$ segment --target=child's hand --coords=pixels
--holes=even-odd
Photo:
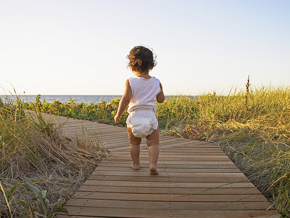
[[[114,119],[115,123],[119,123],[121,117],[120,117],[116,115],[115,114]]]

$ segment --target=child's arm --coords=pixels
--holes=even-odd
[[[165,99],[165,94],[164,96],[163,89],[161,83],[160,84],[161,91],[157,96],[157,101],[158,103],[162,103]]]
[[[122,97],[121,101],[120,101],[117,113],[114,118],[115,122],[118,123],[119,123],[121,117],[125,111],[132,97],[132,92],[129,82],[129,80],[127,80],[125,84],[125,92],[123,96]]]

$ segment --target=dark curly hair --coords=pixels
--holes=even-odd
[[[127,58],[129,59],[128,67],[130,67],[132,71],[136,71],[140,73],[148,73],[150,69],[151,69],[156,66],[156,56],[154,56],[152,50],[142,46],[135,46],[130,52],[128,56],[127,54]]]

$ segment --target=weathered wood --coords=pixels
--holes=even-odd
[[[243,188],[250,187],[254,187],[254,185],[248,181],[239,182],[221,183],[216,182],[212,183],[203,183],[205,182],[199,183],[191,183],[193,182],[187,183],[180,183],[176,182],[172,183],[168,182],[146,182],[142,181],[137,183],[133,181],[121,181],[123,182],[117,181],[112,181],[92,180],[86,180],[84,184],[82,185],[91,186],[100,186],[104,187],[106,186],[111,187],[115,186],[126,187],[148,187],[146,188],[155,187],[178,187],[188,189],[186,188],[199,187],[207,188],[230,187]]]
[[[158,167],[158,170],[162,172],[173,173],[216,173],[237,173],[241,172],[237,169],[235,168],[223,168],[219,169],[219,166],[213,165],[212,164],[213,168],[202,168],[184,169],[185,168],[179,169],[175,169],[167,167],[166,168],[160,167],[160,164]],[[118,172],[132,172],[132,169],[127,166],[128,167],[120,166],[116,165],[115,167],[114,165],[115,170],[118,170]],[[111,169],[111,167],[108,167],[100,165],[95,173],[96,174],[101,171],[107,171]],[[148,172],[148,169],[143,167],[142,166],[139,170],[139,172]]]
[[[220,162],[222,163],[213,162],[207,161],[209,162],[199,161],[200,162],[195,161],[195,162],[190,164],[174,163],[170,163],[163,161],[165,162],[159,162],[158,164],[158,168],[178,169],[182,170],[183,168],[184,170],[191,169],[226,169],[236,169],[238,170],[234,164],[226,162],[228,163]],[[131,170],[133,170],[129,167],[131,163],[132,162],[109,162],[105,161],[99,166],[103,167],[107,166],[118,167],[127,168]],[[149,161],[145,162],[141,162],[141,169],[149,164]]]
[[[248,218],[266,216],[270,218],[278,218],[281,216],[276,214],[278,212],[271,210],[272,211],[260,210],[247,210],[249,211],[241,210],[181,210],[174,210],[170,208],[164,209],[165,210],[159,209],[151,209],[150,207],[144,208],[105,208],[89,207],[91,208],[83,207],[68,206],[66,207],[70,212],[70,214],[78,217],[85,216],[92,216],[99,217],[97,216],[114,217],[155,217],[160,218],[167,217],[187,217],[210,218],[226,218],[224,217],[231,218],[231,217],[238,218]],[[274,216],[268,216],[273,215]]]
[[[214,210],[226,210],[224,209],[233,210],[258,210],[267,206],[268,206],[268,202],[193,202],[195,203],[189,202],[174,202],[174,204],[171,202],[163,202],[137,201],[128,201],[112,200],[82,199],[80,200],[76,199],[72,199],[65,205],[70,206],[89,207],[120,208],[137,208],[141,209],[143,208],[160,209],[164,210],[169,208],[172,210],[176,209],[187,210],[205,210],[209,209]],[[269,210],[274,210],[274,208],[270,208]]]
[[[204,161],[200,160],[202,161],[158,161],[158,166],[165,165],[166,163],[166,166],[171,165],[173,166],[171,167],[181,168],[179,167],[188,168],[186,167],[190,168],[197,164],[212,165],[222,164],[223,165],[231,165],[235,166],[232,162],[226,161]],[[122,160],[124,161],[118,160],[118,162],[113,159],[109,159],[114,163],[119,164],[124,164],[124,166],[130,166],[131,161],[127,160]],[[143,160],[143,161],[141,160],[140,162],[142,166],[142,164],[149,163],[149,161]],[[105,161],[101,163],[104,164],[108,164]]]
[[[267,202],[266,198],[262,195],[258,194],[240,195],[229,195],[225,194],[213,195],[189,194],[180,195],[166,194],[152,194],[154,193],[146,194],[124,193],[114,193],[92,192],[76,192],[72,199],[101,199],[124,200],[128,200],[132,201],[133,200],[152,201],[179,202],[179,201],[186,202],[221,202],[219,201],[226,202]]]
[[[149,176],[149,171],[148,173],[148,177],[142,176],[144,177],[134,176],[116,176],[112,175],[106,176],[100,176],[92,174],[88,179],[91,180],[115,181],[129,181],[142,182],[140,181],[150,182],[154,181],[155,182],[163,182],[167,181],[176,182],[186,182],[184,183],[193,182],[199,182],[197,183],[203,182],[208,183],[217,182],[222,183],[239,182],[248,181],[248,179],[241,177],[229,177],[224,176],[218,177],[211,177],[207,176],[203,177],[189,177],[191,178],[183,177],[173,177],[173,178],[169,176],[168,177],[164,177],[158,176],[157,178],[153,176]]]
[[[191,187],[191,188],[168,187],[128,187],[116,186],[112,187],[106,186],[88,186],[84,185],[77,191],[82,192],[100,192],[123,193],[127,193],[150,194],[169,194],[167,193],[174,194],[190,194],[213,195],[217,195],[224,194],[228,195],[235,194],[241,194],[239,195],[245,194],[249,195],[250,194],[260,194],[260,193],[257,189],[253,187],[249,188],[225,188],[221,187],[211,188]]]
[[[67,137],[72,137],[87,138],[93,140],[101,140],[105,147],[109,152],[108,160],[104,159],[92,174],[66,204],[65,208],[69,210],[69,216],[60,214],[56,216],[60,218],[71,218],[84,217],[88,218],[99,217],[178,217],[218,218],[233,217],[237,218],[260,217],[279,218],[280,214],[274,209],[266,199],[240,171],[216,144],[180,138],[164,135],[160,135],[160,154],[158,164],[159,176],[150,176],[148,168],[149,164],[148,148],[146,144],[146,139],[142,139],[140,156],[141,162],[141,170],[135,171],[130,168],[131,160],[129,151],[130,147],[126,129],[121,127],[113,126],[86,121],[81,121],[63,117],[48,115],[49,119],[53,119],[59,123],[65,123],[63,128]]]

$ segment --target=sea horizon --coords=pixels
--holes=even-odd
[[[86,104],[91,103],[98,103],[102,101],[109,102],[112,100],[123,97],[121,96],[123,95],[40,95],[40,102],[44,101],[50,103],[51,103],[55,101],[60,101],[61,103],[68,102],[73,99],[76,103],[80,103],[82,102]],[[19,97],[26,103],[35,102],[35,100],[38,95],[23,95]],[[3,99],[7,98],[13,101],[16,97],[15,95],[0,95],[0,98]],[[182,96],[180,95],[167,95],[166,98],[167,99],[171,97]],[[193,98],[197,96],[188,96],[190,95],[186,96]],[[185,96],[187,95],[182,95]]]

